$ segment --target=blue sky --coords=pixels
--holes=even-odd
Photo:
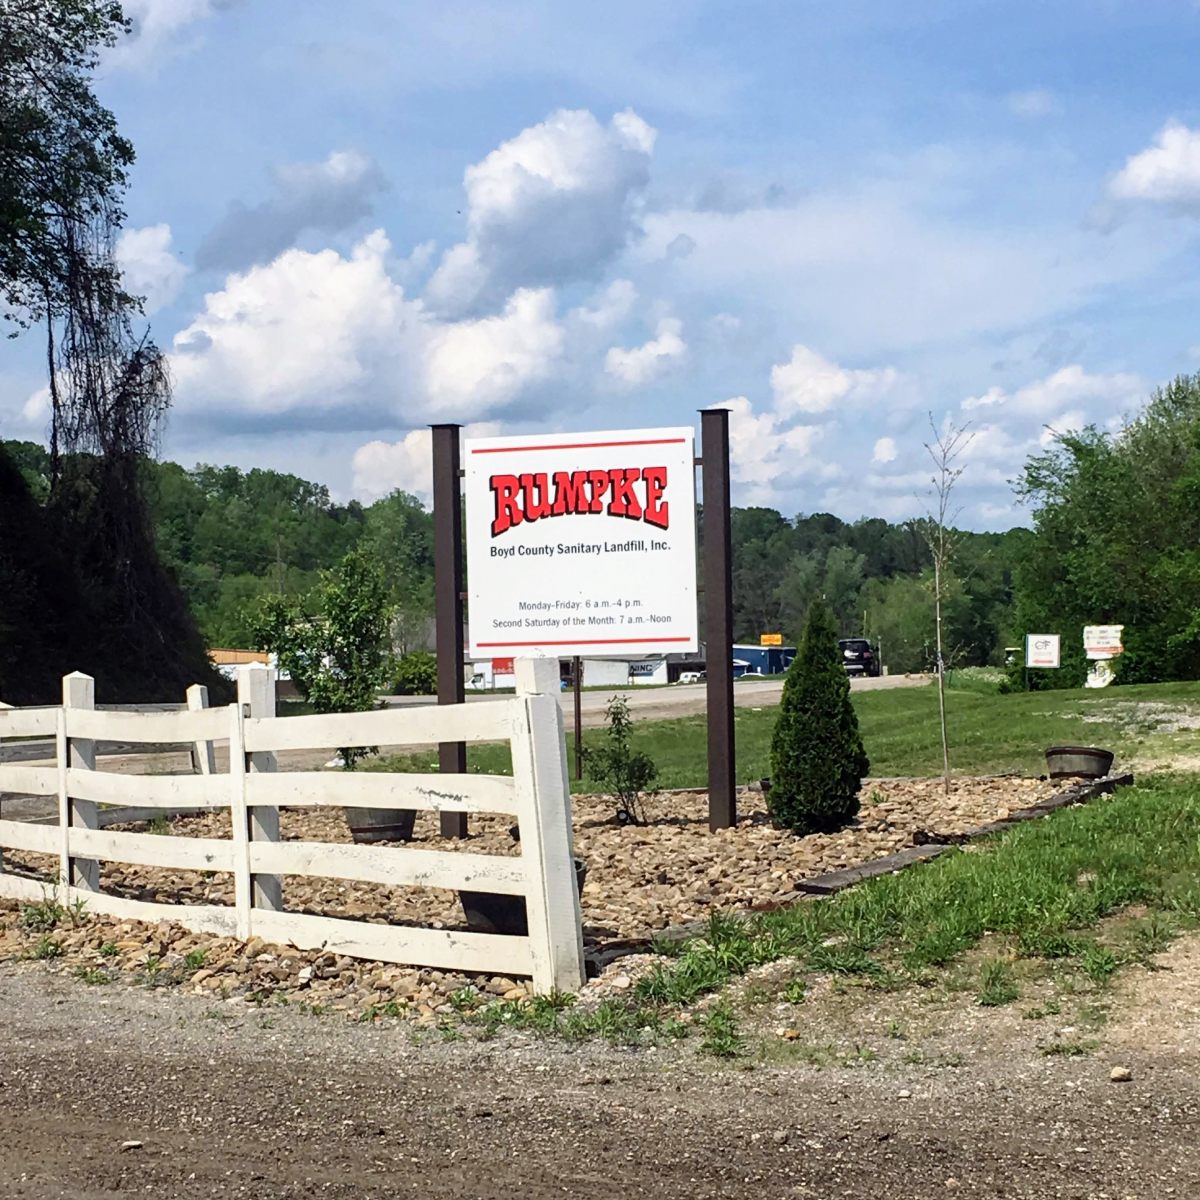
[[[1117,423],[1168,377],[1199,368],[1200,99],[1194,86],[1200,7],[1185,0],[896,3],[520,3],[255,0],[130,0],[135,36],[107,57],[97,87],[138,150],[120,256],[172,365],[176,396],[163,451],[174,459],[277,467],[329,483],[338,497],[428,490],[428,421],[457,420],[481,432],[572,431],[687,422],[709,404],[731,407],[736,502],[898,519],[922,511],[929,414],[973,426],[960,491],[963,524],[993,529],[1026,520],[1006,484],[1055,429]],[[40,436],[46,423],[37,338],[6,344],[0,367],[0,427],[6,436]]]

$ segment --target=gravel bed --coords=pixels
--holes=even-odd
[[[960,833],[1046,799],[1056,789],[1044,781],[1008,777],[954,780],[946,797],[940,779],[868,781],[858,821],[839,833],[798,837],[771,827],[760,793],[744,793],[738,827],[710,834],[704,794],[667,792],[646,801],[647,825],[622,827],[614,821],[612,801],[592,796],[574,797],[575,850],[589,868],[582,899],[585,940],[591,950],[613,940],[640,938],[669,926],[704,918],[714,910],[760,905],[793,891],[802,879],[881,858],[909,844],[916,829]],[[386,966],[342,957],[193,934],[167,923],[155,925],[90,916],[47,933],[22,928],[15,904],[0,912],[0,958],[29,957],[44,936],[61,944],[61,961],[100,982],[102,976],[131,975],[150,983],[177,982],[220,995],[259,997],[275,993],[319,1007],[343,1008],[358,1013],[398,1007],[421,1020],[434,1021],[454,991],[469,984],[496,996],[518,999],[528,992],[524,983],[499,977],[480,979],[445,972]],[[289,876],[284,881],[284,906],[293,910],[383,922],[424,924],[436,928],[464,928],[462,912],[454,891],[395,887]],[[233,884],[229,874],[175,871],[104,862],[100,884],[105,890],[141,899],[188,904],[231,904]],[[412,845],[506,855],[521,853],[509,833],[510,818],[473,816],[468,839],[443,841],[433,814],[419,814]],[[280,814],[284,839],[350,841],[340,810],[303,809]],[[228,813],[173,821],[172,833],[186,836],[229,836]],[[11,866],[49,873],[55,864],[45,856],[7,854]]]

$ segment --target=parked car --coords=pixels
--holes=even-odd
[[[695,684],[701,682],[705,677],[703,672],[695,671],[686,671],[681,673],[678,679],[678,684]]]
[[[864,638],[841,639],[838,644],[843,658],[843,666],[849,675],[879,676],[882,670],[877,647],[873,646],[869,640]]]
[[[736,677],[739,680],[763,680],[767,677],[763,673],[756,671],[747,671]]]

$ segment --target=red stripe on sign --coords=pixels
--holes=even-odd
[[[598,639],[572,639],[553,641],[542,640],[482,642],[475,643],[481,648],[492,647],[556,646],[569,645],[600,645],[691,642],[692,638],[684,637],[658,637],[660,638]]]
[[[674,444],[684,444],[687,438],[666,438],[664,439],[653,439],[569,444],[510,446],[489,448],[473,448],[471,454],[483,454],[536,451],[623,447]]]

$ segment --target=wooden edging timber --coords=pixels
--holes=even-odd
[[[1076,784],[1040,803],[1014,811],[1004,818],[955,834],[916,830],[913,835],[913,844],[887,856],[853,867],[841,869],[800,881],[795,889],[772,900],[727,913],[731,917],[744,920],[761,913],[775,911],[821,897],[831,896],[870,879],[897,872],[915,864],[930,861],[958,845],[981,839],[1021,823],[1046,816],[1063,808],[1082,804],[1135,782],[1132,773]],[[700,920],[669,927],[651,936],[604,943],[588,956],[588,967],[601,969],[626,956],[650,952],[655,942],[677,943],[702,935],[708,922]]]

